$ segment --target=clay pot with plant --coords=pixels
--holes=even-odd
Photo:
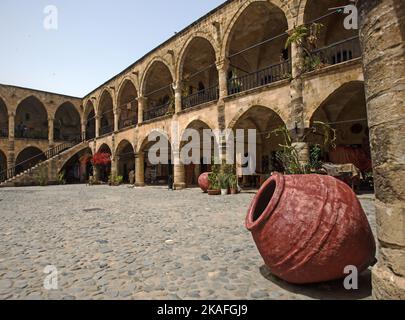
[[[237,194],[238,192],[238,180],[236,175],[235,174],[231,174],[233,175],[230,175],[229,180],[230,193],[233,195]]]
[[[273,131],[278,135],[282,135],[285,143],[280,145],[279,160],[283,163],[285,175],[277,173],[265,182],[252,202],[246,220],[246,227],[252,234],[261,255],[272,273],[285,281],[296,284],[317,283],[345,278],[345,267],[352,265],[360,272],[366,269],[373,263],[376,251],[375,240],[365,213],[357,197],[350,187],[334,177],[312,174],[321,164],[319,158],[320,146],[313,148],[312,161],[308,164],[302,164],[290,133],[286,127]],[[335,147],[336,133],[329,125],[319,122],[306,134],[318,134],[324,138],[324,147]],[[305,134],[301,141],[305,141]]]
[[[221,195],[223,196],[228,195],[229,181],[229,175],[225,173],[222,173],[218,176],[219,186],[221,190]]]
[[[221,193],[221,191],[218,178],[218,174],[213,172],[211,173],[210,173],[208,178],[209,182],[209,186],[208,193],[210,195],[220,195]]]

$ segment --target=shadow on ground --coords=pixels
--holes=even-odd
[[[359,275],[359,290],[346,290],[343,285],[343,280],[328,282],[319,284],[303,285],[296,285],[290,284],[272,275],[268,267],[264,265],[260,268],[260,272],[264,278],[265,278],[283,289],[295,294],[298,294],[306,296],[310,298],[324,300],[357,300],[370,298],[372,293],[371,278],[371,273],[369,269]]]

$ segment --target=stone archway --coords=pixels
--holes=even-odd
[[[59,173],[63,175],[63,180],[64,178],[65,183],[70,184],[85,183],[89,181],[89,177],[93,171],[93,167],[91,163],[92,152],[90,148],[85,148],[74,155],[65,163]]]
[[[101,166],[94,166],[94,170],[98,172],[94,175],[99,178],[99,180],[105,183],[107,183],[112,172],[112,163],[110,162],[109,164]],[[111,157],[112,159],[113,153],[110,147],[106,144],[102,144],[98,149],[98,150],[96,154],[98,154],[102,153],[110,155],[110,159]]]
[[[116,171],[118,176],[122,176],[125,183],[129,183],[130,172],[135,172],[135,151],[131,143],[126,140],[122,140],[119,144],[115,153],[116,163],[116,167],[117,165]]]
[[[232,124],[230,128],[234,131],[236,136],[236,130],[243,130],[244,136],[244,154],[235,152],[235,159],[237,166],[237,174],[240,179],[243,179],[242,185],[252,187],[258,187],[260,183],[257,178],[266,179],[273,171],[281,172],[285,171],[282,164],[277,157],[277,151],[281,150],[280,145],[284,142],[281,136],[275,134],[274,130],[287,126],[282,119],[276,112],[269,108],[262,106],[253,106],[246,111],[236,120]],[[248,161],[256,161],[256,172],[258,176],[254,177],[243,176],[241,165],[243,157]],[[256,130],[256,156],[250,155],[249,152],[248,130]]]
[[[54,125],[54,137],[55,141],[81,141],[81,123],[80,114],[72,103],[66,102],[59,107],[55,114]]]
[[[181,60],[179,73],[183,88],[182,93],[182,105],[183,109],[187,109],[205,103],[217,100],[219,95],[218,80],[218,71],[216,65],[216,55],[215,50],[211,43],[206,39],[201,37],[195,37],[189,42]]]
[[[85,140],[90,140],[95,138],[96,136],[96,118],[95,109],[93,103],[90,101],[88,101],[85,107],[84,114],[84,119],[86,126],[85,137],[86,135]]]
[[[137,176],[137,182],[140,181],[148,185],[168,185],[169,180],[173,179],[173,154],[170,140],[167,134],[162,131],[153,130],[144,140],[139,149],[137,162],[136,164]],[[157,161],[151,158],[155,156],[162,159],[162,161]],[[155,141],[149,141],[149,137],[155,135]],[[153,150],[156,152],[152,152],[153,148],[157,148],[157,144],[162,147],[158,150]],[[143,164],[143,172],[140,171]],[[139,174],[143,175],[143,177],[139,177]],[[142,164],[138,163],[138,162],[142,162]]]
[[[361,57],[361,52],[358,34],[358,30],[344,28],[344,21],[347,16],[343,11],[333,13],[329,8],[335,8],[342,7],[346,5],[353,5],[353,2],[349,0],[325,0],[321,1],[313,0],[308,0],[304,12],[304,23],[310,24],[315,21],[317,23],[322,25],[320,35],[317,44],[317,49],[315,54],[321,59],[322,63],[329,65],[335,64]]]
[[[47,111],[42,102],[35,97],[31,96],[22,101],[18,106],[16,110],[15,123],[15,138],[39,139],[48,140],[48,116]]]
[[[31,168],[40,162],[44,161],[47,159],[44,153],[39,149],[35,147],[27,147],[19,153],[16,159],[16,164],[15,175],[17,175]]]
[[[100,129],[99,135],[105,135],[113,132],[114,130],[114,105],[112,96],[109,91],[105,90],[102,94],[100,100],[98,110],[98,114],[97,114],[100,118],[100,126],[99,131]]]
[[[143,120],[146,121],[154,119],[170,114],[174,112],[174,95],[172,86],[173,84],[173,78],[169,68],[161,61],[154,61],[146,72],[146,73],[143,85],[143,95],[146,99],[146,104],[143,117]]]
[[[186,131],[190,129],[196,131],[193,133],[198,133],[199,141],[199,149],[198,155],[193,154],[193,150],[190,151],[188,155],[191,158],[198,158],[198,161],[187,164],[184,165],[185,178],[185,182],[187,187],[193,186],[198,184],[198,179],[201,174],[206,172],[210,172],[211,168],[211,160],[215,153],[213,148],[218,148],[218,144],[215,144],[215,139],[211,139],[208,141],[204,137],[204,130],[212,130],[207,123],[200,120],[195,120],[188,124],[185,130],[182,134],[182,141],[180,147],[182,151],[184,146],[191,142],[192,136],[187,136]]]
[[[124,128],[130,127],[138,124],[138,103],[137,99],[138,95],[137,91],[132,81],[127,79],[123,83],[120,89],[118,96],[118,102],[119,124],[119,128],[120,130]]]
[[[232,27],[228,38],[225,44],[225,54],[229,61],[229,66],[227,75],[228,83],[228,94],[232,95],[238,93],[275,82],[289,77],[291,72],[290,55],[289,50],[285,49],[285,45],[287,38],[288,23],[284,11],[270,2],[261,1],[250,3],[239,16]]]
[[[6,169],[7,171],[7,157],[5,153],[1,150],[0,151],[0,181],[6,180],[4,179],[7,178]]]
[[[311,120],[311,127],[317,127],[316,122],[328,124],[332,129],[336,130],[336,149],[328,147],[328,149],[322,148],[322,160],[325,162],[331,162],[335,164],[354,164],[363,174],[363,176],[371,176],[372,169],[372,165],[369,136],[369,130],[364,87],[364,83],[359,81],[355,81],[344,84],[329,96],[318,108],[313,114]],[[307,138],[310,146],[319,145],[323,145],[324,137],[318,134],[312,134]],[[372,190],[372,185],[368,186],[364,185],[368,192]]]
[[[0,99],[0,138],[7,138],[8,136],[8,114],[7,107],[5,103],[1,97]]]

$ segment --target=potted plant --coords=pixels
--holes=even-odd
[[[121,185],[123,181],[123,177],[121,176],[116,176],[110,175],[109,178],[108,182],[110,186],[119,186]]]
[[[303,25],[295,27],[286,42],[285,49],[289,48],[293,42],[295,43],[303,49],[305,55],[302,68],[302,72],[307,72],[324,68],[325,64],[321,56],[313,53],[317,48],[322,29],[324,26],[320,23],[313,23],[309,26]]]
[[[238,180],[236,175],[235,174],[231,174],[229,178],[229,185],[231,194],[234,195],[238,193]]]
[[[228,195],[229,181],[229,177],[226,173],[222,173],[218,176],[219,186],[221,190],[221,195],[223,196]]]
[[[213,172],[214,173],[209,174],[209,178],[208,176],[209,181],[209,185],[208,194],[211,195],[220,195],[221,193],[220,187],[218,179],[218,174]]]

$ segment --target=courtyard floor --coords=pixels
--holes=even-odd
[[[160,187],[140,188],[74,185],[68,186],[0,189],[0,299],[369,299],[371,293],[370,272],[363,273],[360,278],[360,288],[356,291],[346,291],[343,287],[343,281],[309,286],[292,286],[272,277],[264,265],[250,234],[243,226],[248,206],[254,196],[254,192],[224,197],[209,197],[196,189],[172,192]],[[46,291],[43,286],[46,275],[43,269],[49,265],[55,266],[58,271],[58,290]],[[371,195],[359,197],[375,231],[373,200]]]

